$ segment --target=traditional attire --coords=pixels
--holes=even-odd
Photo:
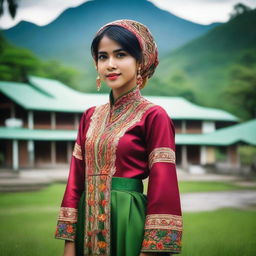
[[[59,214],[55,237],[76,242],[76,255],[93,256],[97,255],[106,256],[137,256],[142,252],[155,252],[161,255],[168,255],[181,252],[182,224],[182,218],[175,163],[175,134],[173,122],[163,108],[148,101],[141,95],[139,86],[135,86],[129,91],[119,97],[114,101],[111,90],[109,103],[96,107],[92,107],[86,110],[81,118],[77,137],[70,165],[70,171],[66,189]],[[147,196],[143,194],[142,180],[149,177]]]

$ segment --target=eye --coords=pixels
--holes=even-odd
[[[123,58],[122,57],[126,56],[126,53],[122,52],[118,53],[117,52],[117,57],[119,58]]]
[[[99,55],[98,56],[98,60],[102,60],[107,58],[107,56],[105,55],[101,54]]]

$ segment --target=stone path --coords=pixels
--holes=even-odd
[[[238,190],[236,191],[198,192],[181,194],[181,204],[183,212],[189,212],[210,211],[225,207],[246,208],[252,208],[256,209],[256,190]],[[13,186],[13,191],[31,191],[48,186],[52,182],[66,182],[68,174],[68,168],[64,169],[32,170],[25,170],[20,172],[19,175],[6,173],[2,172],[0,176],[0,191],[8,191]],[[248,187],[252,186],[256,186],[256,182],[243,181],[240,177],[227,175],[213,174],[192,175],[179,170],[177,172],[179,182],[180,181],[229,181],[235,184]]]
[[[256,191],[251,190],[244,190],[242,191],[237,191],[203,192],[187,193],[181,194],[181,200],[182,210],[185,212],[193,212],[210,211],[225,207],[231,207],[243,209],[252,208],[256,209]]]

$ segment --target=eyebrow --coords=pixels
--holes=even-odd
[[[120,48],[121,49],[117,49],[112,52],[114,53],[122,51],[126,51],[124,49]],[[101,54],[107,54],[107,52],[101,51],[100,52],[99,50],[98,55]]]

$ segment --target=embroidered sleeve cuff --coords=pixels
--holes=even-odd
[[[151,169],[154,163],[161,162],[166,162],[175,164],[175,153],[173,149],[166,147],[161,147],[159,148],[155,148],[149,155],[149,168]]]
[[[142,245],[142,252],[160,252],[181,253],[182,227],[182,217],[177,215],[165,214],[153,214],[151,215],[147,215],[146,219],[145,228],[144,239]]]
[[[74,241],[75,239],[76,227],[76,223],[65,222],[63,221],[58,221],[58,222],[55,234],[55,238],[57,239],[61,239],[65,240]]]
[[[60,239],[74,241],[75,239],[76,230],[77,214],[77,209],[65,207],[61,207],[60,212],[58,219],[57,225],[55,233],[55,238]]]

